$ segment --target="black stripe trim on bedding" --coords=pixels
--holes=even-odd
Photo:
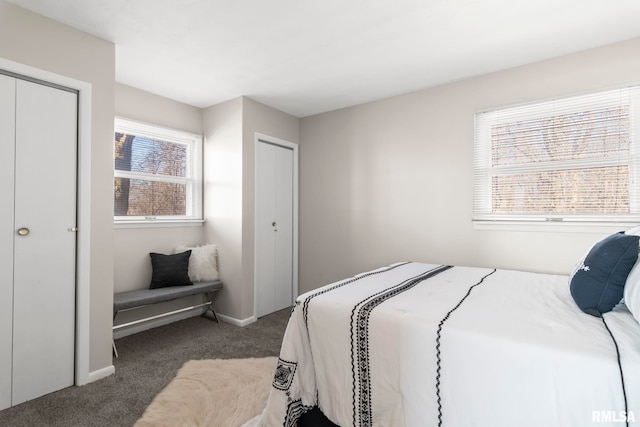
[[[441,368],[441,344],[440,344],[442,328],[444,324],[450,317],[452,313],[458,309],[470,294],[473,289],[483,283],[486,278],[496,272],[496,269],[492,269],[494,270],[481,278],[480,281],[470,287],[467,292],[459,302],[445,315],[443,319],[439,322],[436,335],[436,390],[438,413],[438,427],[442,427],[442,408],[440,392]]]
[[[302,415],[312,410],[314,406],[307,406],[302,403],[301,399],[299,399],[294,401],[290,401],[287,406],[287,410],[283,424],[284,427],[295,427],[297,422]]]
[[[303,302],[297,301],[296,302],[290,314],[291,316],[301,303],[302,305],[304,323],[308,334],[309,334],[308,321],[308,316],[309,304],[313,298],[327,293],[334,290],[353,283],[361,279],[374,275],[390,271],[401,266],[409,264],[409,262],[401,262],[390,266],[365,273],[343,281],[320,291],[314,293],[305,298]],[[287,412],[287,417],[284,425],[287,426],[291,423],[295,423],[305,412],[309,411],[312,406],[303,406],[300,400],[299,405],[293,405]]]
[[[453,267],[446,265],[441,265],[380,291],[368,297],[354,306],[351,315],[351,360],[353,387],[352,391],[353,419],[353,426],[357,425],[358,421],[360,426],[372,426],[371,384],[369,360],[369,321],[372,310],[382,303],[414,287],[420,283]],[[354,357],[354,348],[356,353]]]
[[[605,327],[608,332],[615,347],[617,359],[617,363],[619,368],[621,384],[624,402],[624,406],[625,422],[626,427],[630,426],[629,425],[629,417],[626,415],[629,414],[625,383],[622,365],[621,363],[620,354],[619,348],[616,340],[612,332],[606,322],[603,315],[601,313],[600,317]]]
[[[308,307],[311,300],[316,297],[339,288],[344,286],[355,282],[359,280],[373,275],[382,273],[390,271],[398,267],[408,264],[410,262],[404,262],[396,264],[387,267],[383,269],[374,270],[340,282],[335,285],[313,294],[304,299],[303,306],[303,316],[305,325],[308,331]]]

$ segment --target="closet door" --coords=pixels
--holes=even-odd
[[[15,219],[13,231],[14,249],[13,360],[13,389],[12,406],[74,384],[75,287],[77,132],[77,94],[24,80],[16,80],[15,176]]]
[[[260,317],[291,306],[293,302],[293,149],[262,141],[257,144],[256,183],[256,280],[257,316]]]
[[[0,74],[0,151],[0,195],[3,199],[0,203],[0,410],[11,406],[12,352],[13,309],[13,258],[14,212],[13,208],[14,190],[14,143],[15,121],[15,79]]]

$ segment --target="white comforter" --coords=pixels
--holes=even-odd
[[[403,263],[359,275],[304,294],[298,298],[286,331],[272,390],[263,415],[251,421],[246,426],[292,426],[301,414],[316,405],[335,423],[341,426],[430,426],[545,427],[624,426],[625,418],[632,425],[640,425],[640,327],[623,304],[604,316],[620,348],[628,406],[626,414],[615,348],[602,320],[579,311],[570,296],[566,276],[464,267],[448,267],[417,263]]]

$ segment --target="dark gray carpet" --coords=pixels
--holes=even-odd
[[[120,358],[114,358],[115,374],[102,380],[80,387],[71,387],[16,406],[0,412],[0,426],[52,426],[59,427],[82,426],[132,426],[141,415],[154,397],[174,378],[179,368],[186,362],[194,359],[237,358],[278,356],[290,309],[286,309],[261,318],[255,323],[243,328],[224,323],[217,323],[201,317],[194,317],[116,340]]]

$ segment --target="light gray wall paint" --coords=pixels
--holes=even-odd
[[[255,101],[249,98],[243,97],[243,231],[243,263],[245,275],[242,309],[243,316],[252,315],[254,310],[254,278],[255,216],[255,134],[259,133],[284,140],[293,143],[299,143],[299,119]]]
[[[298,119],[245,97],[240,97],[202,110],[205,139],[205,210],[206,220],[205,227],[207,239],[218,246],[220,274],[224,285],[217,306],[222,314],[244,322],[253,316],[253,296],[254,226],[255,132],[262,133],[296,143],[298,139]]]
[[[202,109],[151,93],[126,85],[115,83],[115,114],[122,117],[185,131],[197,134],[202,134],[203,130],[202,119]]]
[[[111,338],[113,283],[113,224],[112,220],[113,200],[112,140],[113,136],[115,56],[115,48],[113,44],[94,37],[0,0],[0,57],[75,79],[90,83],[92,87],[91,148],[91,232],[90,265],[90,344],[89,371],[98,371],[111,365]]]
[[[224,288],[220,293],[217,306],[221,314],[242,320],[242,304],[244,282],[242,258],[243,247],[242,242],[242,183],[243,179],[242,140],[242,98],[237,98],[202,110],[205,140],[204,145],[205,164],[204,168],[205,208],[205,232],[207,239],[218,246],[220,277],[224,284]]]
[[[148,287],[151,277],[150,252],[171,254],[178,245],[196,245],[207,243],[202,225],[184,227],[116,228],[114,234],[114,287],[116,292]],[[202,134],[202,110],[194,107],[121,84],[115,84],[115,114],[122,117],[195,133]]]
[[[124,228],[115,229],[115,266],[114,275],[116,292],[147,287],[151,276],[148,252],[171,253],[177,244],[215,243],[218,247],[220,274],[225,286],[216,300],[216,309],[222,314],[243,322],[253,317],[254,185],[254,136],[256,131],[294,142],[298,141],[298,119],[244,97],[240,97],[202,110],[116,83],[116,115],[204,134],[205,224],[201,227],[153,228],[138,229]],[[116,324],[199,302],[193,298],[184,300],[177,304],[149,307],[137,312],[119,314]]]
[[[309,290],[360,271],[403,260],[505,268],[568,274],[576,261],[603,233],[525,232],[487,231],[474,230],[471,220],[474,113],[489,108],[608,88],[640,80],[640,39],[633,40],[383,100],[301,119],[300,138],[300,291]]]
[[[177,240],[187,243],[214,242],[220,249],[220,271],[226,286],[218,303],[223,313],[241,320],[251,315],[253,304],[253,131],[300,143],[300,292],[366,269],[403,259],[566,273],[589,245],[602,236],[597,233],[550,233],[474,231],[471,223],[473,112],[487,108],[603,88],[640,80],[640,38],[630,41],[506,71],[299,120],[242,97],[203,110],[200,125],[205,137],[205,202],[208,223],[204,228],[204,240],[199,240],[198,227],[155,233],[145,230],[113,235],[113,201],[112,142],[114,113],[196,132],[199,119],[191,107],[115,84],[114,45],[22,9],[0,0],[0,57],[92,83],[92,154],[91,341],[90,370],[96,371],[111,365],[111,329],[114,252],[132,255],[132,263],[118,258],[116,269],[138,274],[125,278],[119,274],[116,287],[136,287],[151,271],[143,269],[149,247],[136,246],[138,240],[151,239],[153,248],[169,251]]]

